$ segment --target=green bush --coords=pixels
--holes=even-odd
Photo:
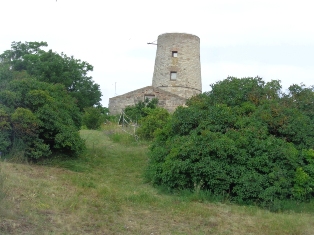
[[[79,59],[75,59],[73,56],[69,57],[65,54],[63,52],[59,54],[50,50],[44,50],[43,48],[49,45],[45,42],[11,42],[11,49],[3,52],[0,56],[1,67],[5,66],[4,69],[0,69],[0,76],[1,80],[0,83],[2,83],[2,75],[8,79],[12,76],[7,68],[14,72],[24,73],[23,77],[25,78],[25,75],[33,77],[40,81],[52,84],[62,84],[67,91],[69,95],[77,101],[76,105],[79,107],[80,111],[87,107],[98,105],[101,98],[101,93],[99,85],[95,83],[89,75],[88,77],[89,72],[93,70],[93,66],[86,62]]]
[[[170,190],[188,190],[195,191],[199,190],[208,192],[215,197],[224,197],[239,203],[256,204],[267,206],[279,206],[284,200],[307,201],[313,197],[314,177],[314,121],[310,111],[302,106],[303,110],[295,104],[307,102],[311,106],[314,102],[313,96],[308,95],[309,89],[305,91],[307,96],[300,96],[304,89],[299,89],[298,102],[292,93],[284,94],[280,92],[280,83],[275,81],[266,84],[259,78],[248,78],[244,79],[230,78],[226,80],[212,85],[212,91],[192,98],[188,102],[188,107],[179,107],[162,129],[158,131],[150,149],[150,159],[146,176],[153,184],[166,187]]]
[[[150,109],[154,109],[157,107],[158,103],[158,99],[154,98],[155,99],[149,100],[148,98],[143,102],[141,101],[137,103],[137,104],[133,106],[129,106],[124,109],[124,113],[134,122],[136,122],[140,120],[143,117],[147,116],[147,108]]]
[[[100,128],[101,124],[106,120],[106,118],[105,114],[103,114],[101,109],[97,107],[90,107],[84,109],[83,120],[83,125],[85,125],[88,129],[92,129],[96,130]]]
[[[0,143],[1,150],[12,156],[17,154],[19,159],[22,155],[27,158],[36,160],[44,157],[48,157],[53,153],[61,153],[76,156],[86,148],[84,142],[80,137],[78,132],[81,125],[81,114],[78,107],[75,104],[75,100],[68,94],[63,85],[59,84],[51,84],[43,82],[30,78],[19,78],[21,79],[9,81],[7,89],[10,91],[10,97],[16,97],[13,99],[5,99],[9,94],[5,91],[0,91],[0,96],[3,106],[0,110],[0,126],[1,130],[0,139],[4,140]]]
[[[47,42],[13,42],[10,49],[0,54],[0,151],[9,156],[20,159],[26,158],[35,160],[56,154],[76,156],[85,149],[85,145],[78,132],[82,125],[82,113],[85,108],[98,105],[101,98],[101,93],[99,87],[88,74],[94,68],[89,63],[67,56],[63,53],[59,54],[50,50],[41,49],[47,46]],[[97,107],[97,109],[86,109],[85,120],[89,128],[97,128],[102,121],[102,117],[107,115],[105,108]],[[99,109],[102,115],[99,115]]]
[[[10,147],[12,143],[11,142],[10,135],[11,137],[11,127],[9,119],[9,115],[4,108],[0,106],[0,150],[1,154],[4,154],[8,152]]]
[[[147,108],[145,109],[147,114],[147,116],[143,117],[139,120],[139,127],[137,130],[137,134],[141,137],[145,139],[150,140],[154,138],[156,132],[162,128],[167,122],[170,116],[168,111],[162,108],[158,107],[154,109]]]

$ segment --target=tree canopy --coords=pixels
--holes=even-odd
[[[45,42],[27,42],[23,43],[19,42],[12,42],[11,49],[6,51],[0,55],[3,64],[9,65],[13,71],[26,71],[30,76],[34,77],[40,81],[55,84],[59,83],[64,85],[71,96],[77,100],[78,107],[82,110],[87,107],[90,107],[94,105],[98,105],[101,99],[101,93],[98,86],[87,73],[93,71],[93,66],[86,62],[76,59],[72,56],[70,57],[63,53],[59,54],[50,50],[46,51],[41,48],[49,45]]]
[[[301,85],[292,85],[285,94],[281,89],[280,81],[264,82],[260,77],[239,79],[232,76],[224,80],[211,85],[211,91],[191,98],[187,103],[188,107],[179,107],[164,127],[157,135],[150,149],[150,160],[147,172],[147,177],[153,184],[166,186],[169,190],[195,190],[199,189],[220,197],[224,197],[236,202],[254,204],[272,205],[283,200],[290,199],[304,201],[313,197],[314,179],[314,120],[313,116],[314,100],[314,88]]]
[[[43,157],[47,157],[54,153],[63,153],[70,156],[76,156],[84,150],[85,146],[84,142],[80,137],[78,132],[81,126],[82,116],[83,110],[95,105],[99,105],[101,94],[98,84],[94,83],[88,72],[92,71],[93,67],[86,62],[66,56],[64,53],[59,54],[51,50],[47,51],[43,50],[42,47],[47,47],[47,42],[13,42],[10,49],[0,55],[0,152],[13,155],[21,155],[30,159],[38,159]]]
[[[75,100],[68,93],[62,84],[53,84],[42,82],[32,78],[23,78],[23,79],[11,81],[7,89],[0,92],[0,98],[1,102],[0,109],[1,110],[0,117],[2,121],[0,138],[2,139],[1,152],[8,153],[14,151],[28,158],[36,159],[49,156],[54,152],[64,153],[70,155],[78,155],[84,148],[84,142],[80,139],[78,131],[81,124],[81,115],[79,109],[75,104]]]

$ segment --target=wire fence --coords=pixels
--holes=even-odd
[[[138,127],[138,126],[137,122],[133,122],[124,112],[125,111],[122,111],[119,118],[118,123],[121,127],[124,132],[134,137],[137,142],[139,139],[140,138],[136,135],[136,131]]]

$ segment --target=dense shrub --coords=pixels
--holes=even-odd
[[[49,46],[46,42],[12,42],[10,50],[7,50],[0,55],[1,64],[10,67],[12,71],[22,72],[40,81],[55,84],[63,84],[65,88],[69,93],[69,95],[77,100],[76,104],[82,112],[84,108],[99,104],[101,97],[100,87],[92,79],[92,77],[88,76],[89,72],[93,70],[93,66],[86,62],[76,59],[72,56],[70,57],[63,53],[59,54],[50,50],[43,50],[42,48]],[[3,73],[0,68],[0,77],[2,72],[7,78],[10,74],[5,74],[6,70]]]
[[[138,103],[133,106],[129,106],[124,109],[124,113],[134,122],[136,122],[138,121],[143,117],[147,116],[147,108],[150,109],[154,109],[157,107],[158,103],[158,99],[154,98],[155,99],[149,100],[148,98],[143,101],[139,101]]]
[[[101,125],[106,119],[106,115],[102,113],[102,108],[100,107],[90,107],[84,109],[83,120],[83,125],[84,125],[89,129],[95,129],[93,130],[99,129]]]
[[[75,104],[75,100],[68,94],[63,85],[59,84],[52,84],[38,81],[37,79],[25,78],[24,79],[14,80],[8,83],[6,90],[0,92],[0,98],[2,102],[2,108],[0,108],[1,132],[0,137],[3,141],[0,145],[2,153],[12,153],[17,152],[30,159],[37,159],[50,156],[54,152],[62,153],[74,156],[79,154],[85,147],[84,142],[80,137],[78,132],[81,125],[81,115],[79,109]]]
[[[211,92],[194,97],[188,101],[189,107],[179,107],[164,127],[158,133],[150,149],[150,159],[147,171],[147,177],[153,184],[165,186],[171,190],[201,190],[208,191],[213,195],[222,196],[234,201],[241,203],[272,205],[276,202],[289,199],[304,201],[313,198],[314,178],[314,122],[311,110],[314,103],[313,90],[299,86],[296,93],[283,94],[280,90],[280,84],[277,80],[266,83],[260,78],[251,78],[239,79],[231,77],[223,81],[213,84]]]
[[[10,135],[11,131],[11,127],[9,119],[9,115],[5,109],[5,107],[3,106],[1,107],[0,105],[0,150],[1,154],[5,154],[3,153],[8,152],[8,150],[11,144]]]
[[[139,127],[137,130],[137,134],[141,137],[145,139],[150,140],[154,138],[156,132],[160,130],[167,122],[170,116],[169,112],[165,109],[158,107],[154,109],[148,108],[146,108],[146,112],[147,116],[143,117],[139,120]]]
[[[59,54],[50,50],[44,50],[41,48],[47,46],[47,42],[12,42],[10,50],[7,50],[0,54],[0,153],[13,156],[19,155],[18,159],[37,159],[50,156],[55,153],[76,156],[84,150],[85,146],[84,142],[80,137],[78,132],[82,124],[82,113],[85,108],[98,105],[101,98],[101,93],[99,87],[88,74],[93,70],[93,66],[84,61],[67,56],[63,53]],[[90,124],[99,125],[99,120],[93,123],[95,115],[90,114],[85,120],[91,128],[96,128]]]
[[[126,107],[124,111],[126,119],[127,117],[129,122],[130,121],[138,123],[139,128],[136,130],[136,134],[143,139],[150,140],[154,138],[156,132],[157,132],[166,124],[169,119],[170,115],[168,111],[164,108],[158,107],[158,99],[155,98],[151,100],[147,99],[144,102],[140,101],[135,105]]]

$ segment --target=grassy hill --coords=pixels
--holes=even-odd
[[[147,163],[147,145],[123,141],[123,136],[116,135],[111,132],[83,130],[80,135],[87,141],[88,151],[78,159],[62,161],[55,160],[41,165],[10,163],[1,161],[0,184],[3,179],[3,186],[0,190],[0,234],[146,234],[268,234],[291,234],[300,235],[313,234],[314,228],[314,214],[307,212],[294,212],[274,213],[254,207],[232,205],[228,204],[203,202],[198,195],[168,195],[160,192],[143,181],[142,173]],[[6,196],[1,200],[2,193],[6,191]]]

